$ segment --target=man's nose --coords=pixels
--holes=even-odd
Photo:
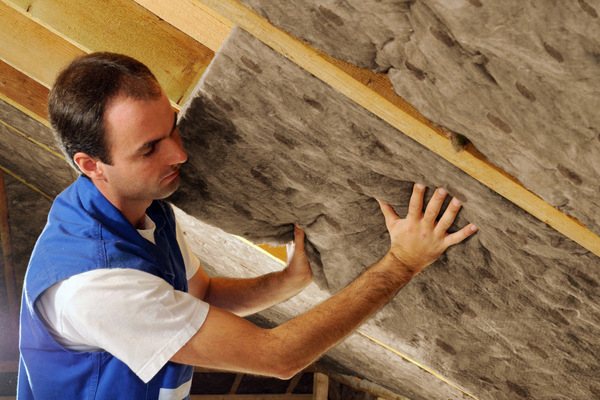
[[[170,153],[170,164],[174,165],[178,164],[182,164],[186,162],[188,158],[187,153],[185,150],[180,136],[178,130],[176,130],[171,137],[170,144],[169,155]]]

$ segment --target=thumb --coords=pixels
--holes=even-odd
[[[295,223],[294,228],[294,244],[296,248],[296,250],[300,251],[304,251],[304,247],[305,235],[304,231],[297,225]]]

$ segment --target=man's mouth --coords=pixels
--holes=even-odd
[[[179,168],[177,168],[177,169],[173,171],[169,174],[162,178],[162,181],[169,181],[174,179],[179,176]]]

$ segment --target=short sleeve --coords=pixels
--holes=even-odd
[[[99,269],[79,274],[60,283],[58,288],[52,291],[53,299],[46,299],[46,304],[53,304],[56,317],[54,333],[62,336],[62,340],[73,344],[93,347],[105,350],[121,360],[144,382],[148,382],[199,329],[207,317],[209,305],[184,292],[175,290],[165,281],[149,273],[131,269]]]

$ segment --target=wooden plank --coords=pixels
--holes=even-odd
[[[0,147],[0,164],[6,169],[11,171],[18,176],[24,177],[43,192],[53,197],[66,187],[75,177],[75,172],[70,168],[66,162],[44,148],[26,138],[24,134],[20,133],[4,121],[0,121],[0,142],[3,144]]]
[[[293,393],[294,390],[300,381],[302,377],[304,374],[305,373],[301,372],[297,374],[290,380],[290,381],[288,386],[286,390],[286,393],[290,394]]]
[[[171,2],[151,0],[134,0],[139,4],[166,21],[215,52],[219,49],[233,27],[232,22],[200,3],[194,0],[180,0],[175,2]]]
[[[30,182],[29,182],[24,178],[4,166],[0,163],[0,171],[12,177],[33,191],[39,194],[47,200],[51,202],[53,200],[53,196],[50,195],[39,188]]]
[[[28,110],[35,119],[41,122],[43,121],[47,124],[48,115],[47,106],[47,102],[49,90],[45,87],[4,62],[0,61],[0,98],[8,102],[15,107],[18,107],[21,111]]]
[[[230,389],[229,393],[231,394],[235,394],[237,391],[244,375],[245,374],[236,374],[234,381]]]
[[[64,156],[55,141],[54,136],[47,120],[42,120],[46,123],[39,122],[21,110],[16,108],[0,99],[0,124],[7,125],[9,129],[13,129],[14,133],[22,136],[28,140],[39,145],[51,153],[59,159],[64,160]]]
[[[314,373],[313,388],[313,400],[327,400],[328,398],[329,380],[328,376],[322,373],[317,372]]]
[[[202,4],[241,27],[272,48],[355,102],[376,115],[416,141],[462,170],[489,188],[593,253],[600,256],[600,237],[578,221],[557,209],[523,186],[515,179],[489,162],[471,146],[460,152],[455,151],[451,142],[445,134],[431,125],[423,118],[414,116],[414,109],[406,109],[391,101],[383,95],[358,80],[350,73],[341,68],[343,64],[330,62],[330,58],[324,56],[304,43],[272,25],[265,19],[235,0],[197,0]]]
[[[22,0],[3,0],[26,16],[87,52],[98,51],[109,51],[127,54],[143,62],[149,66],[163,86],[170,99],[177,103],[182,101],[189,88],[194,85],[214,55],[213,51],[183,33],[136,3],[128,0],[108,0],[97,2],[75,2],[68,0],[38,0],[34,2]],[[30,42],[23,42],[27,47]]]
[[[75,46],[47,29],[36,23],[8,5],[4,1],[0,1],[0,59],[48,88],[54,81],[56,74],[74,58],[84,54],[83,50]]]
[[[8,199],[6,191],[6,187],[4,177],[4,173],[0,170],[0,242],[2,254],[3,268],[8,310],[10,337],[17,338],[18,326],[18,303],[13,256],[10,231]]]
[[[357,391],[365,392],[377,397],[389,400],[410,400],[409,398],[395,393],[383,387],[365,379],[359,378],[355,376],[340,374],[328,371],[327,373],[330,378],[331,379],[347,386]]]

